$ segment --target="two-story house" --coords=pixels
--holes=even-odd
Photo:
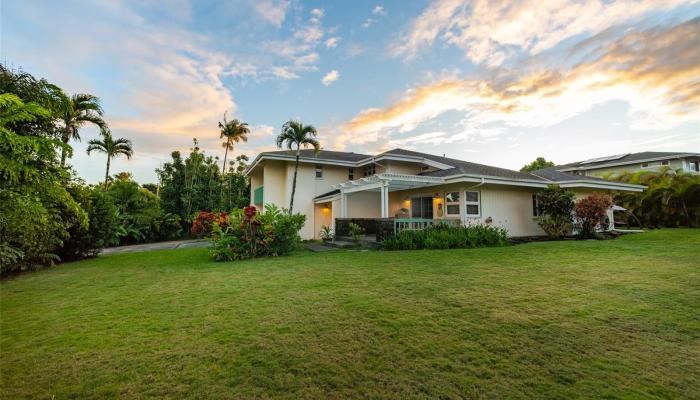
[[[665,166],[675,170],[680,170],[686,173],[692,173],[696,174],[700,173],[700,153],[682,152],[641,152],[639,153],[629,153],[595,158],[583,161],[560,165],[553,168],[559,171],[577,175],[607,178],[622,174],[628,172],[636,172],[642,170],[654,170]]]
[[[318,238],[318,233],[323,225],[334,227],[338,218],[391,219],[404,222],[415,222],[412,226],[428,226],[432,220],[465,225],[480,223],[491,224],[505,228],[511,236],[527,236],[544,234],[535,221],[536,212],[535,193],[553,182],[582,196],[594,191],[643,191],[643,186],[626,184],[556,171],[548,171],[538,174],[521,172],[401,149],[395,149],[375,155],[370,155],[348,152],[301,150],[293,212],[305,214],[308,220],[300,233],[303,239]],[[295,154],[287,150],[259,153],[246,172],[251,184],[250,203],[261,209],[269,203],[288,209],[292,190]]]

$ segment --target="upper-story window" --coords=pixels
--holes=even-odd
[[[371,176],[376,174],[376,165],[374,164],[370,164],[363,167],[363,177],[366,177]]]
[[[348,168],[348,180],[354,180],[354,168],[350,167],[352,168]]]
[[[315,168],[315,177],[318,179],[323,178],[323,166],[321,165],[316,165]]]

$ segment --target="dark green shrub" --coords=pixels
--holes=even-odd
[[[95,256],[101,249],[118,243],[119,223],[117,209],[112,200],[101,188],[91,188],[85,185],[73,184],[67,188],[71,195],[88,215],[88,227],[78,225],[72,227],[68,230],[69,236],[64,242],[59,254],[63,260]]]
[[[406,230],[394,235],[388,237],[382,242],[384,249],[389,250],[441,249],[470,248],[493,246],[502,246],[507,244],[507,233],[505,229],[486,225],[476,225],[464,227],[458,226],[452,226],[444,224],[438,224],[423,230]]]
[[[551,185],[536,194],[538,215],[537,223],[550,238],[559,239],[569,234],[572,228],[572,215],[574,207],[574,200],[575,194],[568,190],[555,185]]]
[[[349,232],[353,240],[353,241],[358,242],[361,240],[364,234],[365,230],[362,226],[359,225],[354,223],[350,223],[348,227],[349,228]]]
[[[276,256],[288,254],[297,248],[301,240],[298,232],[302,227],[305,221],[305,216],[301,214],[295,214],[291,215],[273,205],[266,205],[264,213],[258,213],[254,205],[241,210],[235,210],[230,214],[228,227],[222,228],[214,223],[214,234],[212,238],[211,256],[218,261],[228,261],[246,259],[265,256]]]

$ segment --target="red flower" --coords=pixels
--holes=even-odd
[[[254,206],[244,207],[244,215],[249,219],[251,219],[256,215],[257,211],[256,207]]]

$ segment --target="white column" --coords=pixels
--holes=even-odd
[[[461,189],[460,187],[459,197],[460,221],[462,226],[466,226],[466,191],[464,187],[462,187]]]
[[[340,209],[341,218],[347,218],[347,195],[341,188],[341,211]]]
[[[388,184],[387,182],[383,182],[381,188],[381,217],[384,218],[388,218],[388,214],[389,210],[388,201],[389,196],[388,195]]]

